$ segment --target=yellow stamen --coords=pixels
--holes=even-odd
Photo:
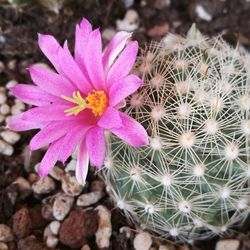
[[[87,106],[86,102],[82,97],[79,91],[73,93],[73,98],[68,97],[66,96],[62,96],[62,98],[70,102],[77,104],[77,106],[70,108],[64,111],[65,112],[67,116],[72,115],[76,115],[83,110],[87,108]]]
[[[93,90],[93,92],[88,94],[86,98],[87,103],[87,107],[92,110],[93,114],[96,116],[101,116],[105,111],[108,105],[108,100],[107,96],[104,91],[100,90],[96,91],[97,90]]]

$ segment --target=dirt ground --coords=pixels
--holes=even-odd
[[[138,27],[134,30],[133,37],[139,41],[141,46],[153,40],[159,41],[167,32],[186,34],[192,23],[196,23],[199,29],[205,34],[210,36],[220,34],[234,47],[237,43],[247,49],[250,49],[250,0],[212,0],[208,1],[196,0],[135,0],[131,6],[127,7],[124,5],[134,1],[110,0],[70,0],[60,1],[55,10],[39,5],[33,5],[21,7],[9,5],[6,1],[0,0],[0,86],[5,86],[7,82],[14,80],[21,82],[30,82],[26,68],[33,63],[47,62],[37,46],[37,33],[52,34],[61,42],[67,39],[71,48],[74,41],[74,30],[75,24],[85,17],[96,27],[100,26],[102,30],[117,31],[117,20],[123,20],[126,13],[129,9],[135,10],[138,15],[136,23]],[[34,153],[30,160],[27,146],[32,132],[22,133],[21,140],[15,144],[13,156],[0,156],[0,223],[11,225],[14,219],[14,214],[22,208],[27,208],[30,214],[39,209],[52,194],[36,196],[31,194],[23,199],[19,198],[20,190],[15,186],[11,184],[20,176],[32,183],[32,176],[30,172],[24,169],[23,162],[28,159],[30,165],[39,161],[43,152]],[[22,237],[15,236],[15,240],[8,244],[9,249],[81,249],[79,248],[67,247],[61,242],[54,248],[48,248],[42,242],[44,231],[49,222],[40,218],[39,227],[33,227]],[[132,241],[118,231],[123,226],[127,226],[127,222],[117,209],[114,209],[106,194],[98,203],[107,206],[112,212],[112,225],[113,231],[111,239],[110,249],[119,250],[134,250]],[[241,229],[241,233],[234,233],[226,237],[240,239],[241,249],[250,249],[250,241],[248,235],[250,229],[247,222]],[[211,240],[197,243],[193,249],[213,250],[218,238]],[[30,245],[25,245],[22,241],[32,234],[37,239]],[[92,249],[98,249],[93,237],[89,238],[88,243]],[[61,189],[60,183],[56,181],[56,187],[51,194],[58,193]],[[88,177],[89,183],[96,181],[96,177],[92,172]],[[202,6],[205,14],[197,11],[197,6]],[[109,34],[104,37],[108,43]],[[1,130],[6,126],[3,120]],[[89,186],[84,192],[90,191]],[[14,100],[9,99],[10,103]]]

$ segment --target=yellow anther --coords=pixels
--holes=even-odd
[[[86,98],[87,103],[87,107],[92,110],[93,114],[96,116],[101,116],[105,111],[108,105],[108,100],[107,96],[105,92],[101,90],[95,91],[97,90],[93,90],[93,92],[88,94]]]
[[[75,104],[77,104],[76,106],[65,110],[64,112],[65,112],[67,116],[72,115],[76,115],[83,110],[87,108],[87,106],[86,102],[82,97],[79,91],[77,91],[72,94],[73,98],[68,97],[66,96],[62,96],[62,98],[66,100]]]

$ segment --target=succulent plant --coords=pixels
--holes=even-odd
[[[144,126],[150,138],[150,144],[141,148],[134,148],[126,144],[113,135],[108,135],[108,151],[101,174],[107,183],[107,189],[119,208],[134,222],[164,238],[170,237],[183,241],[205,238],[217,234],[223,234],[227,232],[234,226],[244,221],[250,210],[250,190],[249,186],[250,174],[250,55],[238,47],[232,49],[220,36],[212,39],[205,37],[193,26],[190,30],[186,38],[176,35],[169,34],[159,43],[153,42],[143,50],[134,71],[142,77],[144,84],[140,89],[127,100],[125,112],[134,118]]]

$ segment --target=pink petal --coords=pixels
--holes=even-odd
[[[59,139],[51,144],[45,154],[39,166],[38,171],[38,172],[41,178],[42,177],[47,176],[51,171],[56,163],[57,162],[60,151],[62,140],[63,139]]]
[[[109,88],[114,82],[115,82],[121,78],[129,74],[135,62],[137,53],[138,51],[138,43],[135,41],[130,41],[125,48],[120,54],[116,61],[115,61],[113,65],[110,69],[107,76],[107,82]]]
[[[40,66],[33,66],[29,68],[29,70],[31,77],[35,84],[45,91],[53,95],[60,97],[63,95],[71,97],[73,92],[76,90],[75,86],[74,86],[64,77],[44,67]]]
[[[26,103],[37,106],[47,105],[51,103],[52,102],[59,102],[62,100],[44,91],[39,87],[33,85],[23,84],[19,84],[11,88],[11,90],[12,94],[13,94],[21,100]]]
[[[92,128],[87,132],[86,137],[86,144],[87,148],[90,158],[90,162],[97,167],[101,167],[103,163],[105,155],[105,141],[104,132],[103,128],[97,126],[93,128]]]
[[[123,126],[122,124],[122,120],[121,120],[119,112],[114,108],[112,107],[108,107],[107,109],[98,122],[98,125],[103,128],[105,129],[118,128]]]
[[[81,25],[76,25],[75,38],[75,49],[74,54],[75,60],[79,67],[87,78],[89,78],[86,76],[88,76],[86,68],[86,53],[85,53],[88,41],[89,35],[92,30],[92,26],[91,25],[88,21],[87,19],[83,18],[80,24]]]
[[[23,120],[31,121],[35,120],[37,122],[49,121],[64,120],[68,120],[78,118],[74,116],[67,117],[64,111],[69,108],[70,108],[70,106],[62,105],[51,104],[51,105],[42,106],[29,109],[29,110],[23,113]]]
[[[54,37],[50,35],[46,35],[38,34],[38,43],[40,48],[44,54],[50,61],[53,65],[57,71],[57,72],[61,73],[60,67],[58,61],[58,51],[61,46],[59,44]]]
[[[32,150],[36,150],[45,146],[49,144],[63,136],[69,131],[71,130],[74,125],[74,123],[70,122],[63,122],[59,121],[61,122],[54,122],[50,124],[45,127],[34,136],[30,142],[30,149]]]
[[[81,124],[81,125],[74,128],[67,133],[63,140],[62,145],[60,156],[60,160],[63,162],[65,162],[75,149],[76,145],[81,141],[83,137],[86,133],[89,128],[90,127],[83,124]]]
[[[123,113],[120,112],[120,116],[122,120],[123,126],[124,127],[118,128],[113,128],[109,130],[130,145],[136,147],[137,147],[149,144],[148,143],[148,136],[146,131],[142,125],[132,118]]]
[[[85,185],[87,175],[89,166],[89,155],[86,147],[85,140],[83,140],[80,144],[78,151],[78,156],[76,170],[76,178],[78,182],[82,185]]]
[[[110,42],[107,47],[103,56],[103,57],[102,61],[104,66],[104,70],[106,73],[114,62],[117,57],[121,52],[124,48],[129,38],[131,37],[132,33],[124,32],[126,31],[120,31],[122,32],[118,32]]]
[[[31,129],[35,129],[42,128],[48,124],[47,122],[41,122],[34,119],[34,121],[28,121],[23,119],[23,113],[12,117],[11,117],[8,123],[8,127],[12,130],[17,131],[26,131]]]
[[[67,43],[65,43],[63,48],[59,50],[58,55],[59,63],[64,75],[66,75],[68,79],[70,79],[80,91],[87,95],[88,93],[92,91],[93,87],[92,86],[82,72],[72,56],[68,48]]]
[[[92,83],[96,90],[103,89],[104,85],[104,73],[102,61],[102,44],[101,35],[99,29],[97,29],[90,33],[88,42],[86,50],[86,65],[89,77]]]
[[[124,76],[126,77],[120,79],[113,83],[110,89],[109,96],[109,102],[111,106],[115,106],[125,98],[136,91],[141,85],[143,83],[141,79],[135,75],[131,74],[132,75]]]

